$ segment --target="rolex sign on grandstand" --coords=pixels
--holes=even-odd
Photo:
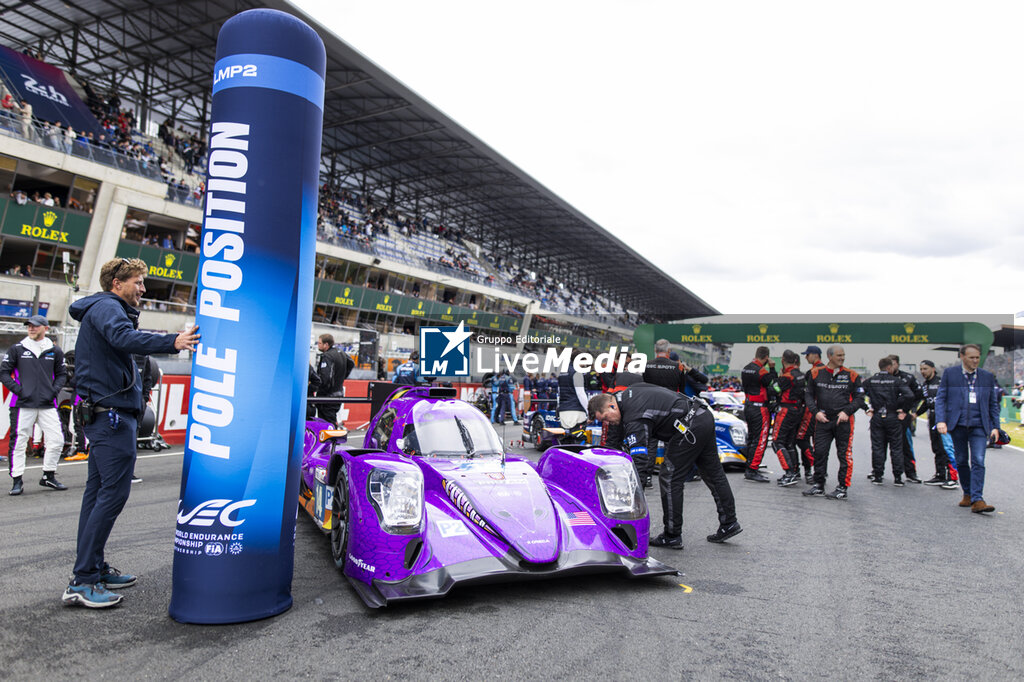
[[[420,327],[420,338],[421,357],[420,362],[420,374],[426,376],[468,376],[470,372],[470,348],[469,339],[472,333],[466,329],[463,321],[456,327]]]
[[[325,48],[313,29],[287,13],[256,8],[229,19],[220,30],[213,73],[212,112],[196,318],[203,338],[194,355],[182,483],[177,510],[170,615],[180,622],[213,624],[249,621],[274,615],[290,607],[294,544],[312,308],[318,183],[323,119]],[[166,260],[160,267],[178,266]]]

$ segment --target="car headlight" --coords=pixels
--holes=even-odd
[[[730,428],[730,433],[734,445],[738,447],[745,446],[747,441],[747,430],[745,425],[741,424],[733,424]]]
[[[407,534],[415,532],[421,524],[423,510],[424,488],[422,473],[417,470],[393,471],[375,468],[370,474],[368,480],[368,495],[376,510],[382,528],[389,533],[400,534]]]
[[[646,514],[645,504],[635,469],[631,463],[605,465],[597,469],[596,478],[604,512],[609,517],[624,519],[633,519],[640,518]]]

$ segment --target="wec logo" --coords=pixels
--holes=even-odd
[[[184,525],[208,527],[213,525],[215,520],[225,527],[236,527],[244,523],[245,519],[234,520],[231,515],[241,509],[255,505],[257,500],[253,499],[234,502],[224,499],[216,499],[203,502],[186,514],[182,510],[182,501],[179,501],[179,510],[177,516],[178,525]]]

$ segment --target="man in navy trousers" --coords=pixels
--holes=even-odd
[[[964,495],[958,506],[969,507],[976,513],[991,512],[996,509],[983,500],[986,446],[990,438],[998,439],[1000,409],[995,376],[990,372],[979,368],[981,351],[979,345],[967,344],[960,349],[961,366],[948,368],[943,373],[935,402],[937,431],[941,434],[949,433],[953,442],[959,479]]]

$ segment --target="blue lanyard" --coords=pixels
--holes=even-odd
[[[975,388],[975,384],[977,379],[977,371],[969,373],[965,373],[965,380],[967,381],[967,385],[970,392],[974,392]]]

